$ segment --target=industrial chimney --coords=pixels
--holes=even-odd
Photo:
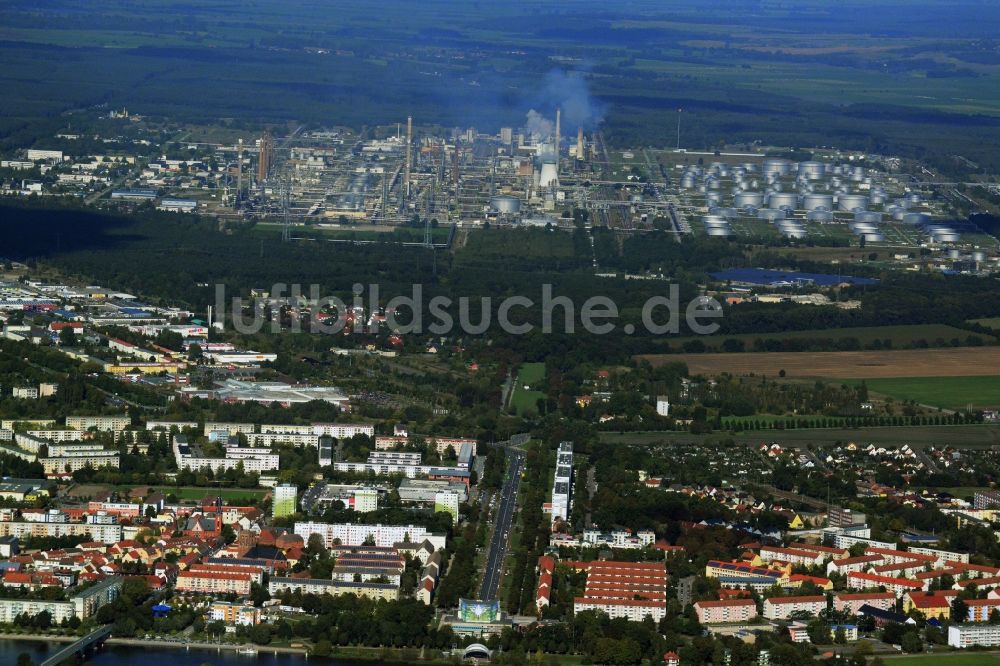
[[[557,107],[556,115],[555,134],[555,157],[557,165],[559,161],[561,137],[560,129],[561,113],[561,109]]]
[[[403,184],[404,196],[409,198],[410,194],[410,179],[412,164],[412,116],[408,116],[407,121],[406,143],[405,152],[405,167]]]
[[[577,145],[576,156],[577,160],[583,160],[585,147],[584,146],[584,133],[581,125],[578,129]]]

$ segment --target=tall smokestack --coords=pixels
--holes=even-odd
[[[584,135],[582,125],[578,129],[577,146],[576,157],[579,161],[584,159]]]
[[[243,140],[241,137],[238,141],[238,155],[237,164],[238,168],[237,181],[237,194],[235,200],[236,203],[241,199],[242,191],[242,172]]]
[[[561,136],[560,129],[561,113],[561,109],[557,107],[556,117],[555,132],[555,154],[557,166],[558,167],[559,158],[560,150]]]
[[[404,196],[410,196],[410,179],[412,164],[412,116],[408,116],[407,121],[406,143],[405,160],[405,168],[403,184]]]

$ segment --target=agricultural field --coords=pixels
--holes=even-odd
[[[864,380],[870,392],[892,397],[898,400],[912,400],[918,403],[949,409],[960,409],[970,406],[975,409],[1000,407],[1000,376],[939,377],[876,378]],[[847,382],[855,385],[861,382]]]
[[[513,395],[511,399],[511,407],[519,414],[537,413],[537,400],[546,398],[546,393],[536,388],[542,386],[545,378],[545,363],[524,363],[519,370]]]
[[[748,348],[756,340],[806,340],[817,339],[838,341],[853,338],[862,346],[890,340],[893,347],[902,348],[913,346],[920,341],[924,341],[931,345],[939,345],[950,344],[953,339],[963,341],[969,336],[970,332],[953,326],[941,324],[920,324],[912,325],[864,327],[854,327],[835,329],[790,331],[777,333],[743,334],[708,336],[689,336],[665,340],[673,347],[678,347],[687,342],[698,340],[705,344],[708,349],[719,349],[725,339],[734,339],[742,341]],[[988,343],[995,341],[996,337],[974,333]]]
[[[639,355],[637,359],[649,361],[654,366],[677,362],[687,363],[691,375],[716,375],[727,373],[738,376],[754,374],[773,377],[781,375],[792,378],[818,377],[837,379],[850,379],[952,377],[994,377],[1000,364],[1000,348],[994,347],[953,348],[885,351],[816,352],[812,353],[780,352]]]
[[[731,434],[721,433],[698,435],[685,432],[604,432],[600,434],[601,441],[613,444],[648,444],[660,442],[675,442],[696,445],[709,441],[717,441],[721,438],[730,439],[741,445],[758,446],[763,442],[775,442],[784,447],[816,446],[849,442],[878,442],[883,445],[951,446],[974,449],[988,448],[1000,444],[1000,428],[986,425],[957,425],[953,426],[924,426],[837,428],[752,431]]]

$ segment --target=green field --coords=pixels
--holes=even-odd
[[[511,399],[511,405],[519,415],[537,414],[537,399],[544,399],[546,395],[545,391],[536,390],[536,387],[541,385],[545,377],[545,363],[524,363],[519,370],[513,395]]]
[[[685,432],[600,432],[600,440],[612,444],[635,444],[639,445],[666,442],[688,443],[695,445],[711,440],[731,439],[738,444],[757,446],[762,442],[776,442],[784,447],[793,446],[823,445],[848,442],[875,442],[887,445],[927,445],[942,446],[947,445],[965,448],[985,448],[1000,445],[1000,427],[983,425],[964,425],[960,426],[921,426],[767,430],[742,432],[732,435],[722,431],[705,435],[696,435]]]
[[[991,317],[993,318],[988,318],[971,320],[971,322],[1000,332],[1000,317]]]
[[[985,408],[1000,407],[1000,375],[996,376],[958,377],[885,378],[867,379],[865,382],[870,392],[881,394],[904,400],[913,400],[919,403],[950,409],[961,409],[970,405],[974,408]],[[846,380],[848,384],[859,384],[860,380]]]
[[[925,654],[918,655],[895,657],[882,657],[886,663],[898,666],[928,666],[933,663],[944,662],[944,666],[980,666],[1000,663],[1000,656],[993,654]]]
[[[219,496],[225,501],[242,498],[261,498],[271,490],[252,488],[248,489],[236,488],[218,488],[184,487],[180,488],[169,486],[157,486],[153,488],[165,495],[172,494],[177,496],[179,500],[200,500],[208,496]],[[112,490],[119,491],[127,491],[136,486],[117,486]]]
[[[722,343],[729,338],[740,340],[749,348],[756,339],[769,340],[799,340],[822,339],[840,340],[855,338],[862,347],[877,341],[891,340],[893,347],[900,348],[912,346],[916,342],[922,340],[933,346],[941,339],[947,345],[955,338],[962,342],[970,335],[975,335],[987,342],[995,341],[995,337],[971,332],[953,326],[942,324],[918,324],[911,325],[856,327],[835,329],[791,331],[776,333],[744,334],[709,336],[691,336],[665,339],[666,343],[676,347],[692,340],[698,340],[704,343],[708,348],[721,350]]]

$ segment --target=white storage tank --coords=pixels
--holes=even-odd
[[[851,212],[859,210],[865,210],[868,205],[868,199],[865,195],[847,194],[838,195],[837,205],[839,210]]]
[[[809,194],[804,197],[803,203],[803,207],[806,211],[810,210],[822,209],[827,210],[833,210],[833,199],[832,195],[824,194]]]

